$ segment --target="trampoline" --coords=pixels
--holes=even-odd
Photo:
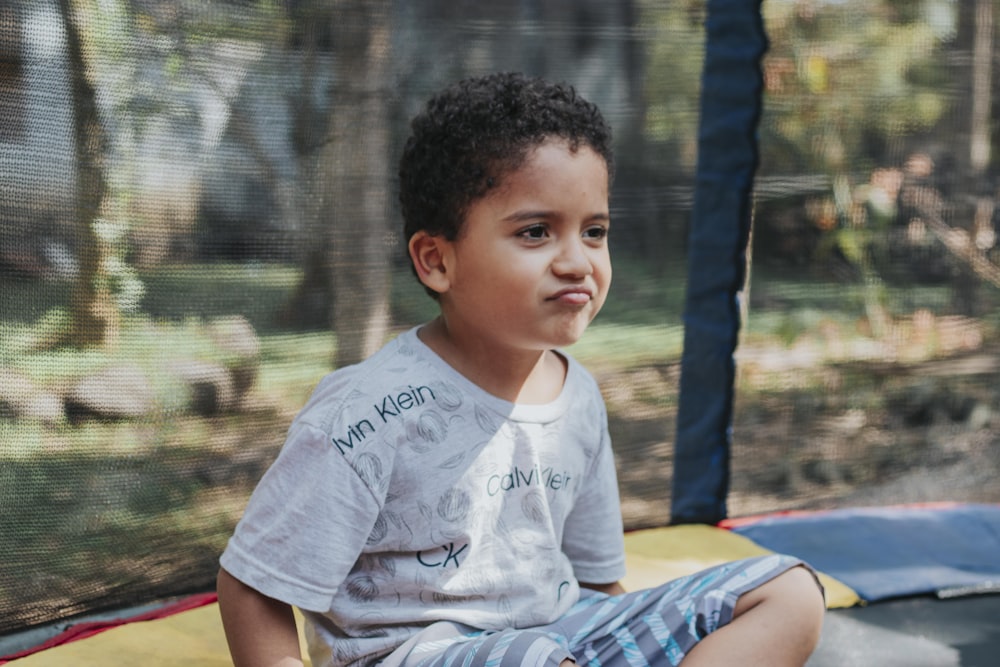
[[[810,666],[994,667],[1000,654],[1000,291],[1000,214],[994,138],[995,23],[990,0],[791,0],[660,3],[644,0],[469,3],[421,2],[77,3],[66,0],[12,0],[0,8],[0,611],[0,665],[230,665],[212,588],[220,553],[254,484],[275,456],[290,419],[321,376],[434,312],[400,260],[391,171],[405,120],[428,93],[464,75],[508,68],[568,81],[601,106],[614,126],[618,166],[613,197],[615,282],[607,308],[572,353],[594,373],[607,400],[625,518],[629,589],[649,585],[722,561],[774,550],[801,556],[818,568],[827,591],[828,619]]]
[[[866,666],[983,667],[994,664],[1000,643],[1000,562],[995,558],[1000,546],[1000,507],[958,504],[770,515],[725,522],[718,527],[695,524],[633,531],[627,534],[628,574],[624,582],[628,590],[644,587],[726,561],[763,554],[776,548],[815,561],[826,592],[828,612],[819,646],[807,664],[816,667],[848,664]],[[120,664],[176,665],[187,664],[230,665],[214,594],[205,593],[137,610],[41,629],[21,638],[23,649],[7,652],[17,664],[32,667],[108,664],[109,656],[122,656]]]

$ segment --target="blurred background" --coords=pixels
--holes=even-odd
[[[608,403],[627,528],[668,523],[686,272],[686,246],[695,174],[706,2],[634,0],[335,0],[6,0],[0,8],[0,636],[89,611],[128,606],[213,587],[218,557],[253,487],[279,449],[289,422],[324,373],[367,356],[388,338],[433,316],[437,308],[412,278],[401,241],[394,169],[409,120],[431,93],[462,76],[515,69],[570,83],[602,108],[615,130],[618,172],[612,197],[614,282],[608,305],[573,352],[597,377]],[[1000,345],[1000,283],[996,2],[992,0],[767,0],[761,9],[771,45],[761,64],[764,85],[749,271],[737,365],[730,513],[937,501],[1000,501]]]

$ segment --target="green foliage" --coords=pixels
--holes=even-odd
[[[683,342],[683,326],[678,322],[672,325],[657,325],[620,324],[605,322],[595,322],[578,342],[567,350],[592,371],[632,369],[679,359]]]
[[[64,307],[51,307],[40,315],[35,322],[28,323],[15,320],[8,320],[0,323],[0,359],[7,363],[27,351],[48,348],[62,340],[70,325],[70,314]]]
[[[947,51],[951,31],[941,21],[940,3],[850,0],[840,2],[806,3],[789,0],[776,0],[762,5],[771,47],[764,61],[766,88],[761,144],[765,169],[773,173],[794,173],[801,169],[830,173],[876,167],[883,147],[894,137],[928,130],[938,122],[949,108],[952,91],[940,84],[949,78]]]
[[[97,219],[91,223],[95,231],[95,237],[111,251],[104,258],[102,269],[97,276],[107,284],[100,286],[112,295],[118,308],[123,312],[135,312],[140,306],[145,289],[144,283],[139,276],[138,271],[125,260],[127,249],[126,237],[127,225],[122,219],[115,220]]]
[[[245,316],[259,333],[280,328],[280,314],[302,276],[301,270],[297,267],[275,264],[220,262],[195,264],[175,264],[142,272],[141,277],[147,287],[142,304],[142,311],[153,318],[171,321],[180,321],[190,317],[207,318],[239,314]]]
[[[644,0],[640,5],[639,25],[652,26],[659,38],[650,43],[648,56],[649,62],[644,81],[646,96],[645,123],[645,136],[648,141],[675,146],[668,154],[680,158],[682,168],[693,170],[696,153],[695,139],[697,135],[699,90],[704,49],[704,4],[699,2],[655,2]]]
[[[770,0],[761,5],[770,44],[763,65],[766,81],[765,108],[761,131],[761,145],[765,170],[772,173],[797,173],[803,169],[830,173],[873,165],[878,150],[894,136],[925,131],[939,121],[949,108],[951,91],[945,84],[951,80],[946,52],[954,35],[954,5],[947,1],[845,0],[838,2],[803,2],[799,0]],[[652,25],[662,37],[651,44],[646,79],[646,137],[654,142],[690,142],[696,136],[700,75],[704,50],[704,4],[691,2],[666,3],[641,2],[641,25]],[[680,158],[693,160],[693,146],[681,147]]]

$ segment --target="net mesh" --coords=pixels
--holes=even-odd
[[[684,255],[695,169],[705,4],[578,0],[517,2],[99,2],[12,0],[0,7],[0,614],[0,635],[93,610],[121,607],[213,586],[219,555],[255,483],[279,450],[286,427],[321,376],[436,312],[403,261],[393,171],[408,120],[433,90],[464,76],[509,68],[569,82],[602,108],[615,130],[618,171],[612,198],[614,282],[606,308],[572,352],[593,371],[607,399],[627,528],[665,524],[668,519],[686,268]],[[957,2],[771,1],[763,6],[772,48],[764,62],[766,87],[746,324],[742,335],[733,437],[732,514],[787,508],[924,500],[1000,499],[993,432],[998,366],[992,343],[997,311],[990,162],[969,155],[990,133],[982,134],[982,66],[983,17]]]
[[[996,501],[1000,496],[995,428],[997,403],[997,272],[995,138],[991,134],[995,50],[993,3],[992,2],[772,3],[763,10],[772,48],[763,62],[765,88],[748,313],[741,344],[734,426],[732,514],[780,509],[943,501]]]

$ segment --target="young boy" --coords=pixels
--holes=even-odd
[[[623,534],[614,465],[603,402],[593,379],[560,348],[576,341],[603,305],[611,279],[608,192],[613,164],[610,131],[597,109],[567,88],[509,73],[464,81],[436,96],[413,122],[400,167],[401,201],[410,258],[417,277],[440,304],[439,318],[399,336],[367,361],[327,375],[292,425],[282,452],[261,481],[221,560],[218,588],[221,614],[236,665],[301,665],[292,604],[303,610],[313,666],[381,664],[388,667],[464,665],[713,665],[802,665],[817,642],[824,605],[815,576],[794,558],[772,556],[726,565],[643,592],[625,593],[617,582],[624,574]]]

